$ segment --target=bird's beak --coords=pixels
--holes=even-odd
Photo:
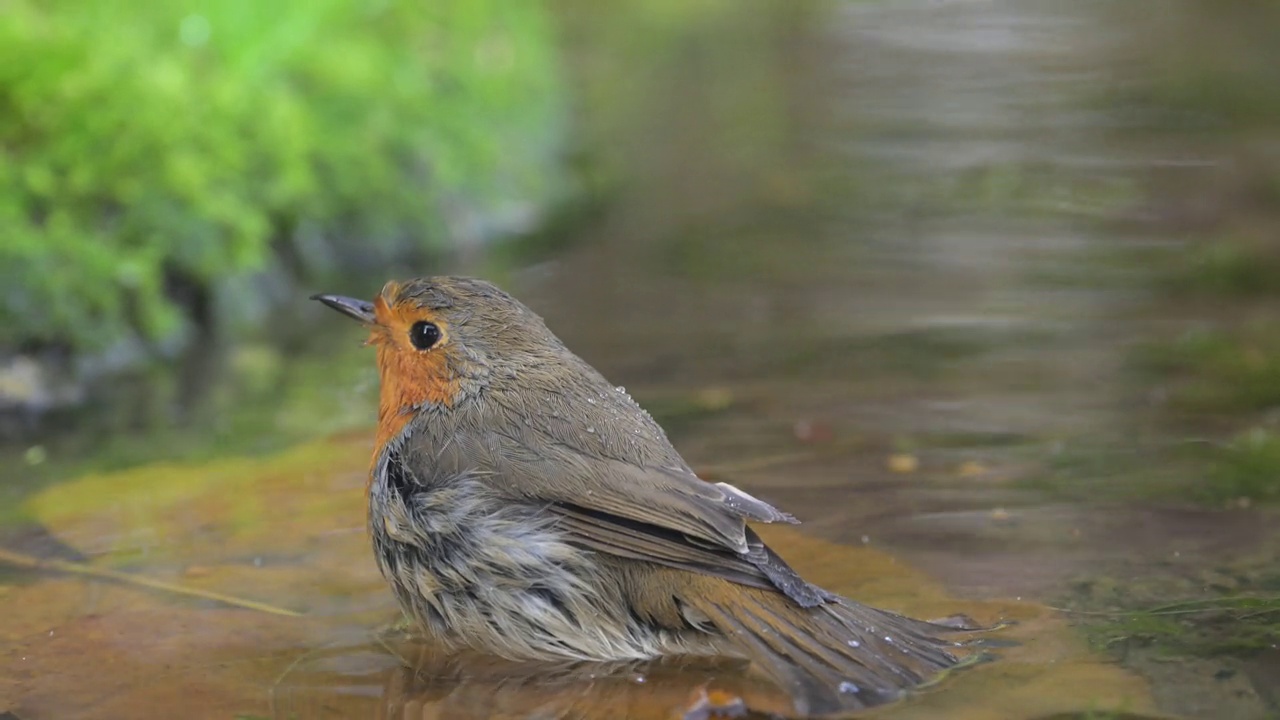
[[[312,295],[310,299],[319,301],[333,309],[365,324],[372,324],[376,322],[373,303],[365,301],[342,296],[325,294]]]

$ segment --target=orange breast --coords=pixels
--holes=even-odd
[[[415,408],[427,405],[453,407],[460,384],[449,366],[448,347],[435,352],[415,353],[384,344],[378,344],[378,362],[381,383],[378,424],[375,440],[373,464],[387,443],[397,437],[412,418]]]

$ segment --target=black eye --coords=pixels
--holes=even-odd
[[[427,350],[436,344],[440,339],[442,335],[440,330],[435,324],[424,321],[420,321],[413,324],[409,331],[409,336],[411,344],[416,348],[420,350]]]

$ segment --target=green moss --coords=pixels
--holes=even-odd
[[[1092,641],[1099,647],[1115,650],[1120,645],[1136,645],[1149,648],[1167,656],[1200,656],[1247,655],[1271,648],[1280,636],[1280,596],[1258,597],[1222,597],[1163,604],[1139,610],[1114,612],[1088,617],[1085,627]]]
[[[270,3],[212,0],[190,4],[140,4],[85,0],[54,4],[17,0],[0,12],[0,218],[5,235],[0,247],[0,345],[36,339],[88,346],[109,344],[134,331],[154,340],[180,328],[184,312],[171,298],[174,286],[208,288],[228,278],[282,265],[304,275],[332,269],[355,257],[366,267],[439,248],[447,241],[447,213],[490,218],[546,200],[557,192],[562,103],[549,23],[540,5],[458,0],[425,3],[354,0],[285,0]]]
[[[1146,567],[1142,573],[1117,577],[1098,576],[1076,584],[1064,602],[1096,648],[1120,655],[1135,652],[1167,659],[1194,657],[1245,657],[1272,648],[1280,636],[1280,597],[1268,583],[1274,582],[1273,561],[1265,556],[1245,561],[1233,561],[1216,567],[1176,565]]]

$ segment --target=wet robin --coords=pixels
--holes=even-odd
[[[369,525],[377,562],[404,611],[442,642],[520,660],[621,661],[680,654],[730,654],[750,658],[792,695],[798,714],[839,714],[893,700],[958,662],[955,642],[945,639],[951,629],[859,604],[806,582],[759,538],[747,523],[795,523],[793,517],[731,485],[700,480],[656,423],[628,394],[566,348],[533,311],[487,281],[456,277],[435,277],[387,284],[373,302],[325,294],[314,298],[370,327],[381,383],[375,453],[368,491]]]

